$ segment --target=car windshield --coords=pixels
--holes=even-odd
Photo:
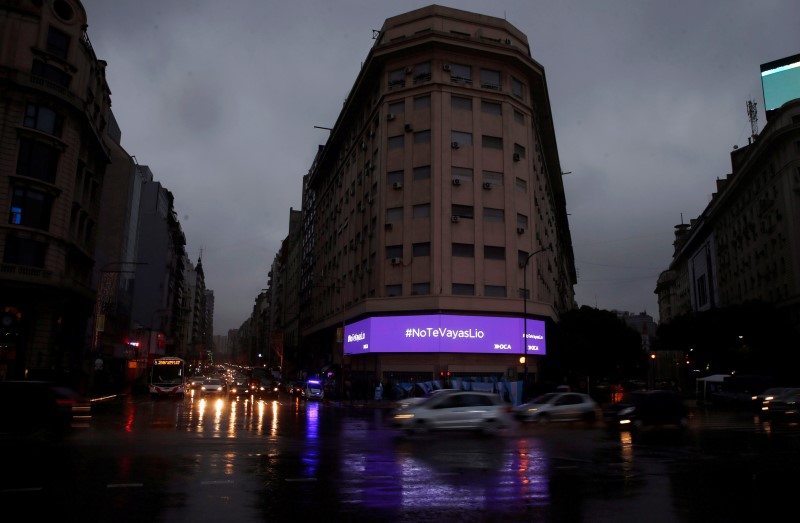
[[[559,393],[547,393],[537,397],[528,402],[530,404],[546,404],[559,395]]]

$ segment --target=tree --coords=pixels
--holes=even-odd
[[[613,312],[583,306],[563,314],[556,326],[556,338],[553,351],[549,351],[545,365],[545,380],[561,383],[575,383],[591,378],[595,382],[603,381],[618,382],[636,379],[643,379],[646,366],[646,355],[643,350],[640,334],[630,327]]]

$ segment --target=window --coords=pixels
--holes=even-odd
[[[526,263],[528,260],[528,254],[530,254],[526,251],[520,250],[518,252],[518,263],[520,267],[524,267]]]
[[[63,69],[54,65],[37,60],[34,60],[32,66],[31,74],[42,78],[47,81],[64,88],[68,88],[72,78],[70,74],[66,73]]]
[[[402,221],[403,217],[403,207],[395,207],[393,208],[388,208],[386,214],[386,221],[389,222],[398,221]]]
[[[486,101],[481,101],[481,111],[486,114],[498,115],[502,116],[502,104],[498,103]]]
[[[60,58],[66,60],[67,58],[70,40],[70,36],[60,30],[50,27],[48,33],[46,48],[47,52]]]
[[[21,238],[10,233],[6,238],[3,256],[3,263],[29,266],[43,268],[45,260],[46,243],[25,238]]]
[[[33,128],[53,135],[57,137],[61,136],[63,121],[62,116],[49,108],[30,103],[27,104],[24,122],[25,127]]]
[[[60,152],[55,148],[41,142],[26,138],[22,138],[20,142],[20,148],[16,170],[16,174],[38,179],[50,183],[55,182]]]
[[[416,283],[412,284],[412,290],[411,295],[430,295],[430,282],[424,282],[422,283]]]
[[[498,285],[485,285],[484,290],[484,295],[490,297],[506,297],[506,287]]]
[[[44,192],[25,187],[14,188],[10,209],[9,223],[45,230],[49,228],[51,209],[52,197]]]
[[[395,115],[404,113],[405,101],[401,101],[399,102],[390,103],[388,108],[388,112]]]
[[[451,108],[454,109],[464,110],[468,111],[472,111],[472,99],[463,97],[455,96],[451,96]]]
[[[430,108],[431,104],[431,99],[430,95],[425,95],[427,96],[422,96],[414,98],[413,103],[413,109],[418,110]]]
[[[514,153],[515,155],[519,155],[520,158],[525,158],[526,152],[525,147],[522,146],[522,145],[514,143]]]
[[[515,180],[515,186],[518,191],[523,192],[527,192],[527,181],[521,178],[517,177]]]
[[[451,167],[452,179],[457,179],[461,181],[473,181],[473,171],[471,168],[459,167]]]
[[[452,243],[452,257],[465,257],[474,258],[474,244],[456,243]]]
[[[505,260],[505,247],[501,246],[488,246],[484,245],[484,259]]]
[[[463,218],[467,218],[474,219],[474,211],[472,206],[465,205],[461,205],[453,204],[452,207],[452,215],[458,216]]]
[[[502,137],[498,137],[483,135],[482,138],[482,144],[483,148],[498,149],[502,150],[503,146]]]
[[[385,290],[386,296],[402,296],[402,284],[396,284],[394,285],[386,285]]]
[[[523,228],[527,229],[528,225],[528,217],[525,215],[521,214],[517,214],[517,227]]]
[[[456,131],[451,131],[451,141],[460,145],[472,145],[472,135],[471,133]]]
[[[431,169],[429,164],[425,166],[421,166],[413,168],[413,180],[423,180],[431,178]]]
[[[392,245],[390,246],[386,246],[386,259],[397,258],[403,258],[403,245]]]
[[[425,131],[414,132],[414,144],[423,144],[430,143],[431,139],[431,130],[423,130]]]
[[[475,292],[474,291],[474,284],[457,283],[453,283],[452,288],[452,295],[461,295],[474,296]]]
[[[396,149],[404,147],[404,135],[393,136],[388,138],[388,149]]]
[[[701,307],[706,305],[708,301],[708,297],[706,283],[706,275],[701,275],[696,281],[697,306]]]
[[[499,90],[501,86],[501,75],[500,71],[484,69],[481,69],[480,74],[481,87],[486,88],[492,89]]]
[[[487,171],[483,171],[482,174],[483,178],[483,182],[490,183],[494,186],[499,186],[503,185],[503,173],[501,172]]]
[[[430,217],[430,204],[426,203],[424,204],[418,204],[413,206],[413,217],[415,218]]]
[[[412,255],[415,257],[430,256],[430,242],[421,242],[419,243],[414,243],[412,246]]]
[[[514,110],[514,121],[517,123],[525,125],[525,118],[524,113],[521,112],[517,110]]]
[[[471,85],[472,81],[471,66],[463,64],[450,64],[451,82],[459,83],[463,83]]]
[[[405,73],[404,69],[397,69],[389,72],[388,79],[388,85],[390,89],[394,88],[403,87],[405,86]]]
[[[413,69],[414,83],[417,83],[431,80],[431,64],[429,61],[413,65]]]
[[[402,183],[404,180],[404,170],[397,170],[395,171],[391,171],[387,173],[387,181],[390,186],[396,183]]]
[[[515,78],[512,78],[512,94],[520,99],[524,99],[523,92],[523,86],[522,82]]]
[[[504,209],[490,208],[483,208],[483,217],[485,222],[491,222],[504,223]]]

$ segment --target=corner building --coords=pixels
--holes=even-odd
[[[528,381],[537,381],[546,349],[546,333],[561,313],[574,307],[575,267],[554,128],[543,67],[532,58],[526,36],[505,20],[439,6],[430,6],[385,20],[325,145],[320,150],[304,182],[300,322],[304,328],[302,352],[315,368],[339,370],[354,385],[382,381],[385,386],[398,382],[475,377],[517,380],[526,370],[520,359],[526,334],[532,345],[526,361]],[[526,327],[521,320],[524,314],[532,320]]]

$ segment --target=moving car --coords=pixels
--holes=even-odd
[[[77,429],[89,427],[91,419],[91,402],[72,389],[46,381],[37,381],[22,380],[18,381],[0,381],[0,441],[15,441],[45,443],[55,442],[69,436]]]
[[[221,378],[206,378],[203,382],[201,389],[203,393],[212,394],[219,394],[224,393],[226,388],[225,381]]]
[[[580,421],[593,422],[599,418],[600,410],[599,406],[589,395],[575,392],[553,392],[544,394],[525,403],[513,407],[512,411],[515,418],[523,422],[536,422],[544,424],[553,421]]]
[[[306,381],[303,387],[301,395],[307,399],[311,399],[322,400],[324,396],[323,386],[320,380],[311,379]]]
[[[610,428],[633,431],[642,429],[663,428],[685,429],[688,425],[689,412],[681,397],[677,392],[666,390],[638,390],[626,393],[620,402],[610,405],[604,412],[604,418]]]
[[[194,390],[200,389],[203,383],[206,378],[202,375],[194,375],[188,379],[187,385],[191,389],[196,389]]]
[[[761,417],[765,420],[776,423],[800,421],[800,388],[788,388],[772,400],[766,403],[764,408],[761,412]]]
[[[439,392],[420,402],[395,411],[390,420],[390,424],[395,428],[410,434],[441,430],[476,430],[486,433],[493,433],[511,426],[513,422],[510,412],[510,406],[496,393],[457,390],[453,389]]]
[[[251,394],[250,393],[249,381],[247,377],[236,377],[230,380],[228,387],[228,391],[229,395],[239,396]]]

